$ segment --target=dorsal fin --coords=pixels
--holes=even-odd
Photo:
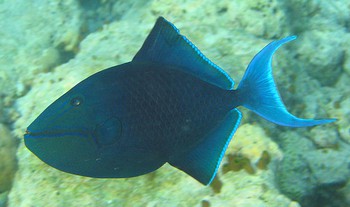
[[[195,76],[201,79],[224,89],[233,89],[234,82],[226,72],[212,62],[201,53],[199,49],[184,36],[180,34],[178,29],[171,23],[166,20],[162,17],[159,17],[155,25],[141,48],[132,60],[134,62],[155,62],[174,66],[178,66],[178,68]]]

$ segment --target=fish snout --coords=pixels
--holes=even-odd
[[[27,129],[26,128],[24,135],[24,136],[29,135],[32,133]]]

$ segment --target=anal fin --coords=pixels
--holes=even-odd
[[[198,146],[188,153],[177,157],[169,161],[170,164],[179,169],[185,172],[200,182],[205,185],[209,185],[212,181],[214,179],[229,143],[239,125],[241,118],[241,114],[237,109],[233,109],[216,128],[205,137],[204,141],[199,144]]]

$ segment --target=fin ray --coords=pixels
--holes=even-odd
[[[238,109],[232,109],[228,114],[219,126],[206,136],[203,142],[199,144],[196,148],[187,154],[172,159],[168,162],[175,167],[185,172],[200,182],[205,185],[209,185],[214,178],[219,168],[221,162],[224,156],[226,150],[235,132],[239,125],[242,116]]]
[[[302,119],[295,116],[288,112],[277,90],[276,85],[272,76],[272,66],[271,68],[272,57],[276,50],[282,45],[297,38],[295,36],[291,36],[280,40],[272,42],[262,49],[253,59],[249,65],[246,72],[241,81],[237,89],[237,94],[240,94],[239,98],[242,103],[242,105],[268,120],[279,125],[293,127],[302,127],[311,126],[329,123],[335,121],[335,119],[324,119],[320,120],[308,119]]]
[[[201,79],[224,89],[233,89],[234,82],[225,71],[211,61],[189,40],[184,36],[180,34],[178,29],[171,23],[162,17],[159,17],[154,27],[141,48],[132,60],[134,62],[146,62],[148,61],[168,65],[178,66],[178,68],[195,76]]]

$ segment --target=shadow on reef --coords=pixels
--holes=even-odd
[[[333,183],[325,185],[322,185],[318,186],[308,194],[304,195],[299,202],[300,202],[301,206],[316,207],[343,207],[348,206],[350,205],[346,200],[344,194],[339,191],[341,188],[345,186],[345,182],[340,182],[342,183]]]
[[[283,132],[281,131],[278,142],[285,153],[284,158],[278,165],[277,172],[276,181],[281,192],[293,200],[299,202],[301,206],[314,207],[341,207],[350,206],[349,200],[346,196],[346,187],[350,172],[349,165],[347,157],[348,157],[349,148],[339,141],[339,147],[334,149],[317,149],[312,141],[304,137],[298,137],[298,134],[294,132]]]

